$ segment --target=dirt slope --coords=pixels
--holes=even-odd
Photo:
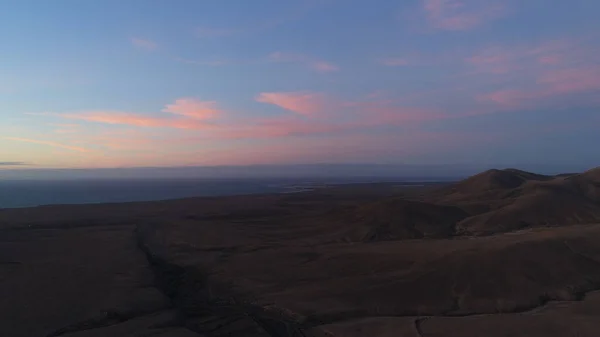
[[[391,240],[450,237],[454,234],[457,223],[468,216],[467,212],[457,207],[451,206],[444,206],[427,203],[397,199],[390,199],[381,201],[369,203],[352,210],[341,216],[347,225],[353,228],[351,236],[354,241],[370,242]]]
[[[564,226],[600,222],[600,170],[596,169],[581,174],[562,176],[547,176],[516,170],[490,170],[439,190],[429,196],[432,201],[459,207],[469,212],[471,216],[461,221],[457,227],[458,234],[492,234],[526,228],[549,226]]]

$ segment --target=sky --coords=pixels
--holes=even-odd
[[[334,163],[360,163],[406,165],[542,165],[582,169],[600,165],[600,19],[599,0],[368,0],[112,0],[92,1],[70,0],[0,0],[0,169],[61,168],[100,168]]]

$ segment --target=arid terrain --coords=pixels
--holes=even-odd
[[[487,171],[457,183],[416,186],[372,184],[329,187],[303,193],[189,199],[143,203],[60,206],[0,210],[0,335],[12,337],[87,337],[114,336],[196,337],[203,336],[339,337],[497,337],[520,336],[545,337],[600,337],[600,168],[573,175],[546,176],[512,169]]]

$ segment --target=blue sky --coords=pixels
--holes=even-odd
[[[600,135],[600,41],[599,2],[591,0],[553,1],[480,0],[344,1],[340,0],[100,1],[5,1],[0,1],[0,160],[5,168],[87,168],[108,167],[330,163],[449,164],[516,166],[530,164],[582,167],[598,166]]]

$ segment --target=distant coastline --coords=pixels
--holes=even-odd
[[[0,180],[0,208],[19,208],[58,204],[86,204],[136,202],[165,200],[194,197],[227,196],[236,195],[307,192],[320,188],[340,185],[373,183],[394,184],[419,184],[436,181],[451,181],[447,178],[429,180],[409,177],[387,178],[356,177],[354,178],[305,178],[271,179],[256,178],[244,179],[143,179],[63,180]]]

